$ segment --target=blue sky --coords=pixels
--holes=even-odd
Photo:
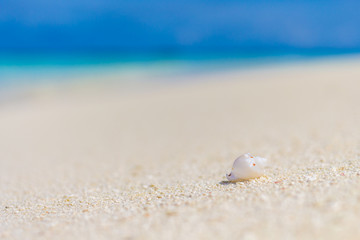
[[[322,48],[353,49],[360,48],[360,1],[320,1],[254,0],[249,1],[193,0],[172,1],[158,0],[52,0],[0,0],[0,49],[47,48],[123,48],[134,49],[171,47],[180,48],[198,47],[221,48],[243,47],[288,48]]]

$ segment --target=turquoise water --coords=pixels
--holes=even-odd
[[[55,82],[72,81],[72,79],[87,78],[96,78],[100,80],[107,74],[129,75],[136,76],[148,76],[194,74],[202,73],[206,72],[255,67],[270,64],[279,64],[300,61],[305,61],[317,58],[321,58],[346,54],[343,52],[296,51],[290,52],[223,52],[211,53],[207,52],[157,53],[151,53],[143,54],[137,53],[105,52],[33,52],[6,52],[0,53],[0,86],[26,83],[29,84],[43,82]]]

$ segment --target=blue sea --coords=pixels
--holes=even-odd
[[[270,51],[241,51],[237,50],[231,51],[182,51],[178,52],[168,51],[136,52],[116,51],[44,51],[28,50],[26,51],[4,51],[0,52],[0,87],[9,85],[26,84],[32,84],[46,82],[63,82],[90,76],[99,80],[106,80],[101,77],[107,74],[120,74],[134,75],[139,74],[150,76],[166,75],[166,76],[207,73],[213,71],[223,71],[231,69],[237,69],[252,68],[267,65],[290,63],[300,61],[307,61],[315,59],[340,56],[353,53],[345,51],[314,50]],[[168,78],[170,82],[172,78]]]

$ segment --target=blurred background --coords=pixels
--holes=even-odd
[[[277,61],[283,62],[293,60],[356,53],[360,51],[360,17],[358,13],[360,2],[348,0],[344,1],[298,1],[282,0],[226,1],[212,0],[208,1],[196,0],[171,1],[159,0],[134,0],[130,1],[114,0],[71,0],[57,1],[35,0],[0,0],[0,81],[3,85],[16,82],[53,81],[61,81],[81,75],[116,71],[119,75],[125,71],[127,74],[142,71],[146,75],[155,72],[179,73],[204,71],[232,67],[244,67]]]

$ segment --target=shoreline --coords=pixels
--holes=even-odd
[[[119,78],[130,78],[130,81],[149,78],[154,80],[158,78],[167,79],[177,76],[181,78],[203,76],[221,73],[249,71],[254,71],[266,69],[281,68],[302,65],[323,64],[358,61],[360,54],[348,54],[329,56],[314,56],[310,57],[304,56],[288,55],[277,57],[269,57],[229,59],[204,61],[205,60],[181,60],[146,62],[132,62],[85,65],[19,65],[4,66],[0,64],[0,72],[3,82],[0,83],[3,87],[7,85],[16,88],[16,85],[20,86],[43,85],[49,85],[70,82],[68,83],[83,81],[99,81],[99,79],[117,78],[120,84]]]

